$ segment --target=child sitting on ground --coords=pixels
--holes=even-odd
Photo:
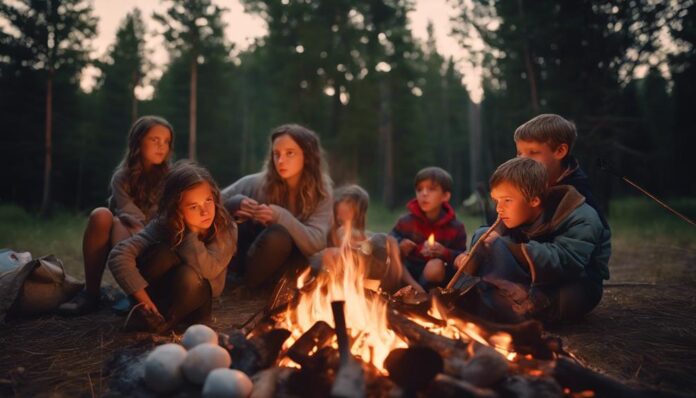
[[[412,286],[417,290],[424,293],[423,289],[403,267],[400,257],[398,243],[393,237],[383,233],[371,233],[366,231],[366,219],[369,200],[369,194],[361,187],[357,185],[347,185],[334,190],[334,215],[333,224],[329,236],[329,248],[324,252],[323,260],[329,270],[339,254],[338,248],[348,233],[351,247],[364,267],[366,279],[379,280],[381,289],[389,293],[393,293],[404,284]],[[345,230],[350,227],[350,232]]]
[[[425,289],[446,284],[454,274],[453,260],[466,249],[467,236],[464,225],[456,219],[456,214],[449,203],[453,182],[452,177],[444,170],[438,167],[428,167],[421,170],[416,174],[414,182],[416,197],[407,204],[408,214],[401,217],[391,231],[391,235],[395,237],[399,244],[400,253],[408,271]],[[432,244],[428,241],[431,234],[433,238]]]
[[[586,199],[586,203],[596,210],[604,226],[608,228],[606,220],[592,194],[588,178],[586,174],[580,167],[576,159],[571,154],[577,135],[576,127],[573,123],[556,114],[541,114],[522,124],[515,130],[514,137],[518,157],[525,157],[530,158],[542,164],[547,170],[549,178],[549,186],[562,185],[571,185]]]
[[[576,189],[568,185],[558,185],[547,189],[548,173],[540,163],[527,158],[514,158],[500,165],[490,179],[491,196],[496,203],[496,210],[501,221],[478,249],[463,271],[481,277],[482,281],[474,294],[469,294],[464,305],[479,315],[501,322],[517,322],[532,317],[547,321],[571,320],[580,317],[592,310],[602,298],[603,280],[609,278],[608,263],[611,251],[609,230],[603,225],[597,213]],[[458,269],[464,264],[467,254],[462,254],[454,262]],[[481,228],[475,233],[472,241],[476,241],[486,229]]]
[[[224,289],[228,264],[235,251],[237,242],[237,228],[223,206],[219,189],[207,170],[190,161],[178,161],[166,177],[156,217],[139,233],[117,244],[110,253],[107,263],[119,286],[138,303],[134,308],[134,313],[127,323],[127,330],[141,330],[157,333],[164,333],[180,323],[203,323],[211,320],[212,297],[219,297]]]

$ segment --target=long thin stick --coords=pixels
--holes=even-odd
[[[659,204],[664,208],[680,218],[693,226],[696,226],[695,222],[686,216],[682,214],[665,203],[633,182],[625,176],[621,176],[622,180],[623,180],[644,194],[652,199]]]
[[[638,185],[628,178],[618,173],[612,166],[609,162],[601,158],[597,158],[597,164],[600,169],[621,179],[625,182],[632,186],[636,189],[656,202],[664,208],[680,218],[693,226],[696,226],[696,223],[688,217],[682,214],[671,207],[653,195],[649,192]]]
[[[461,267],[457,271],[452,278],[448,284],[446,288],[449,289],[453,288],[453,287],[464,271],[466,267],[473,257],[473,255],[483,241],[487,239],[487,238],[500,223],[502,219],[498,218],[480,238],[474,245],[468,254]],[[473,270],[469,272],[472,274],[477,270]]]

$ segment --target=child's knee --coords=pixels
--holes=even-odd
[[[445,271],[444,262],[439,259],[432,259],[427,262],[424,268],[423,272],[423,276],[426,281],[431,282],[440,282],[444,279],[445,275]]]
[[[112,227],[114,220],[112,212],[108,209],[103,207],[95,208],[90,214],[89,219],[89,224],[101,230],[109,231]]]

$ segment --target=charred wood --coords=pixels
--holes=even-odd
[[[497,398],[498,394],[493,390],[485,388],[480,388],[468,382],[443,374],[438,374],[427,391],[426,396],[431,397],[440,397],[447,398],[451,397],[455,398]]]
[[[552,376],[557,380],[560,385],[573,391],[584,391],[589,390],[594,391],[596,397],[628,398],[629,397],[645,398],[650,397],[666,397],[671,398],[684,397],[686,396],[674,393],[650,389],[642,389],[632,388],[611,377],[597,373],[589,369],[566,357],[560,357],[555,361],[555,366],[552,372]]]
[[[489,347],[481,347],[476,352],[469,360],[464,360],[460,358],[449,358],[446,362],[445,373],[467,382],[478,387],[490,387],[497,383],[507,376],[510,369],[508,361],[499,353],[495,350]]]
[[[251,376],[260,370],[274,365],[284,342],[289,337],[290,331],[283,329],[274,329],[260,335],[247,339],[242,331],[237,330],[230,333],[227,343],[223,341],[221,345],[229,351],[233,362],[231,367],[241,371]]]
[[[316,348],[318,350],[329,344],[334,334],[334,330],[324,321],[318,321],[293,344],[288,351],[287,354],[292,360],[299,364],[304,368],[313,366],[310,353]]]
[[[340,358],[340,364],[331,392],[331,396],[336,397],[355,397],[353,398],[365,397],[365,378],[363,369],[361,364],[354,359],[350,351],[350,345],[346,328],[344,309],[344,301],[335,301],[331,303],[335,326],[335,331],[338,342]]]
[[[416,392],[423,390],[427,387],[436,375],[442,371],[443,367],[443,359],[439,354],[430,348],[422,346],[416,346],[403,349],[396,349],[391,351],[385,360],[384,366],[389,372],[389,378],[402,388],[405,396],[415,396]]]

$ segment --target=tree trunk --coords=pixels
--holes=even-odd
[[[390,101],[390,91],[389,84],[385,76],[379,83],[380,95],[379,118],[379,128],[380,140],[383,147],[383,154],[384,158],[382,202],[389,208],[393,207],[394,203],[394,177],[393,154],[393,128]]]
[[[131,82],[132,82],[131,87],[130,94],[132,102],[131,107],[131,124],[134,124],[137,119],[138,115],[138,99],[137,99],[134,91],[137,84],[137,72],[134,71],[132,75]]]
[[[531,52],[530,52],[526,29],[523,30],[523,56],[530,89],[530,97],[532,109],[535,114],[539,112],[539,105],[537,85],[535,73],[533,66]],[[524,0],[518,0],[518,6],[519,16],[523,26],[526,22],[525,19],[524,8],[522,2]]]
[[[53,77],[53,71],[49,70],[47,75],[46,90],[45,126],[45,156],[43,190],[42,205],[41,203],[40,216],[47,216],[51,199],[51,184],[52,162],[52,109]]]
[[[469,127],[470,135],[469,139],[470,171],[470,192],[476,192],[478,184],[481,182],[482,158],[482,145],[480,113],[480,105],[469,100]]]
[[[197,55],[194,53],[191,65],[190,94],[189,121],[189,159],[195,161],[196,159],[196,143],[197,139],[196,137],[197,91]]]
[[[248,94],[249,92],[246,82],[242,82],[243,90],[241,94],[242,107],[241,124],[240,162],[240,173],[243,175],[247,173],[248,165],[250,164],[248,155],[252,150],[250,147],[249,139],[250,135],[249,123],[250,115]]]

